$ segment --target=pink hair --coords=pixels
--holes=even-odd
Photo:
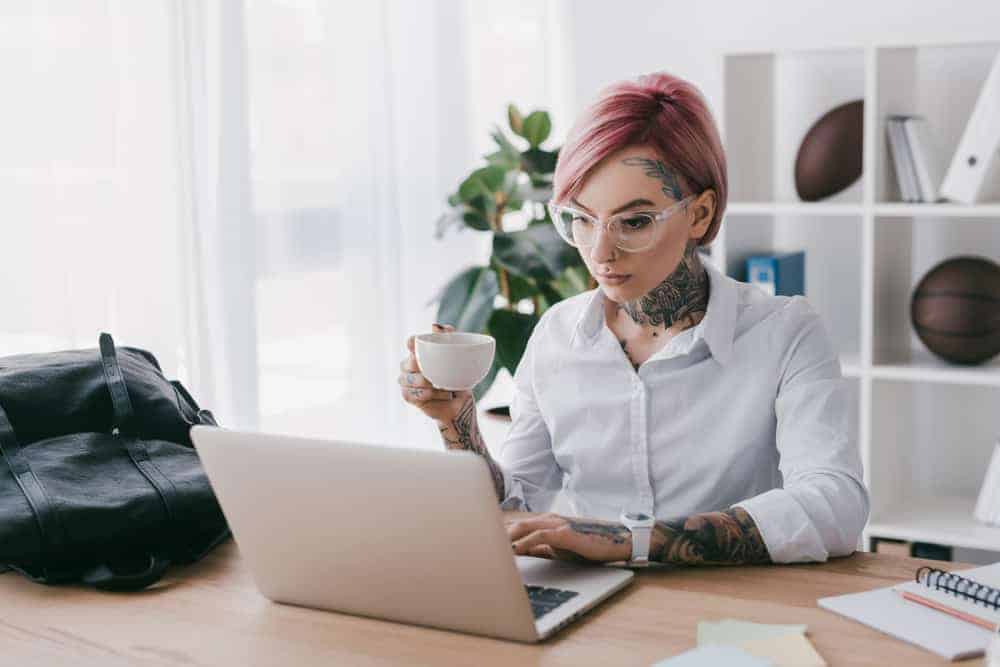
[[[715,214],[699,245],[708,245],[716,235],[726,206],[728,189],[726,159],[716,124],[700,91],[688,81],[664,72],[643,75],[635,81],[620,81],[606,88],[576,122],[560,152],[554,175],[554,201],[564,201],[577,193],[590,172],[604,159],[626,147],[639,145],[651,147],[679,176],[685,196],[713,188],[716,194]]]

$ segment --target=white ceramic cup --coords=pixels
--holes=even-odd
[[[415,353],[421,372],[435,388],[453,391],[470,390],[485,377],[491,366],[495,352],[495,339],[489,335],[461,332],[422,333],[415,337]]]

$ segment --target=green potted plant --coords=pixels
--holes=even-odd
[[[477,400],[488,391],[500,369],[505,368],[513,374],[524,352],[529,336],[542,313],[555,303],[593,287],[593,283],[577,251],[562,240],[552,224],[545,206],[552,193],[552,177],[559,149],[548,150],[542,146],[552,130],[548,112],[535,111],[525,116],[513,105],[508,106],[508,119],[513,141],[499,126],[491,133],[498,150],[484,157],[486,164],[472,172],[448,198],[449,209],[438,219],[436,235],[440,239],[449,228],[469,228],[492,235],[492,251],[487,265],[467,267],[451,279],[439,293],[436,321],[453,325],[460,331],[488,333],[496,339],[496,357],[488,375],[473,391]]]

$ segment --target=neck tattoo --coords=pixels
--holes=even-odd
[[[701,262],[695,241],[689,241],[682,259],[674,271],[649,292],[638,299],[620,304],[619,308],[624,309],[636,324],[670,327],[678,323],[684,323],[686,327],[691,326],[706,312],[709,295],[709,283],[707,273]]]

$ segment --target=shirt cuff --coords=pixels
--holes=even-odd
[[[755,523],[767,548],[770,559],[776,563],[809,562],[825,562],[829,555],[819,533],[807,514],[792,495],[786,489],[773,489],[732,506],[744,509]]]
[[[520,482],[512,478],[506,471],[501,468],[504,482],[504,498],[500,505],[501,511],[528,511],[523,492],[522,486]]]

